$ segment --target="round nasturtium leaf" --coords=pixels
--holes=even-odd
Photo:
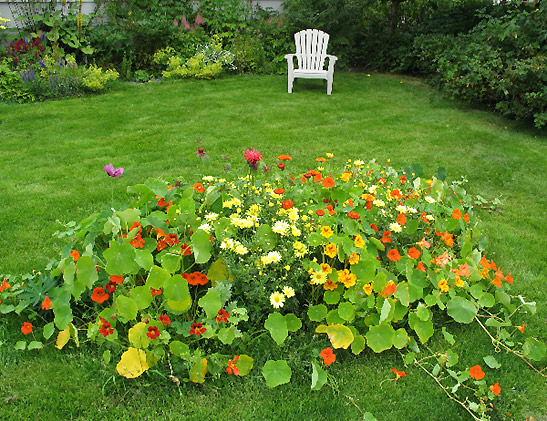
[[[339,324],[333,324],[328,326],[327,327],[326,332],[334,348],[338,349],[339,348],[347,349],[351,344],[354,340],[354,336],[350,328],[346,326]]]
[[[207,365],[208,362],[206,358],[200,358],[202,359],[191,367],[189,374],[190,380],[195,383],[203,383],[205,380],[205,376],[208,372]]]
[[[311,321],[319,322],[323,320],[327,315],[327,307],[323,304],[318,304],[320,305],[315,305],[310,307],[307,312],[308,316],[309,317]]]
[[[128,350],[123,353],[119,362],[116,367],[117,372],[122,376],[128,378],[135,378],[141,375],[144,371],[148,370],[149,367],[146,360],[146,353],[142,350],[130,347]]]
[[[383,325],[371,326],[365,337],[367,341],[368,345],[374,352],[379,353],[392,347],[395,337],[395,332],[392,326],[388,324],[381,324]]]
[[[447,305],[447,313],[456,321],[460,323],[467,324],[471,323],[474,319],[478,311],[475,305],[471,302],[460,296],[456,296],[449,301]]]
[[[292,332],[296,332],[298,330],[302,327],[302,323],[300,319],[295,315],[293,313],[289,313],[285,315],[285,317],[287,325],[287,329]]]
[[[396,331],[395,330],[394,342],[393,340],[394,345],[397,349],[401,349],[409,345],[409,338],[407,333],[405,329],[401,328]]]
[[[137,348],[147,348],[150,342],[150,338],[145,334],[148,332],[148,328],[147,324],[143,322],[139,322],[129,329],[128,334],[128,338],[131,345]]]
[[[276,361],[272,360],[268,360],[265,364],[262,370],[262,373],[266,381],[267,387],[273,388],[278,386],[289,382],[292,375],[292,371],[285,360],[280,360]]]
[[[136,319],[138,311],[138,307],[136,301],[131,298],[121,295],[116,298],[116,304],[118,312],[121,316],[129,320]]]
[[[270,333],[272,337],[278,345],[281,345],[288,336],[288,332],[287,321],[285,317],[279,313],[270,313],[268,317],[265,322],[264,326]]]
[[[240,376],[244,376],[248,374],[250,374],[249,373],[253,367],[254,361],[251,357],[245,354],[241,354],[236,364],[236,366],[240,371],[238,375]]]
[[[198,303],[200,307],[202,307],[205,311],[208,319],[212,319],[216,317],[219,311],[222,307],[222,303],[220,295],[216,290],[210,289],[205,296],[199,299]]]
[[[312,362],[312,378],[311,389],[314,390],[320,390],[327,380],[327,376],[325,371],[324,370],[317,362],[313,361]]]

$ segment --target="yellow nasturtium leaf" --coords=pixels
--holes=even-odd
[[[190,370],[189,376],[191,381],[195,383],[203,383],[205,380],[205,376],[207,373],[207,360],[206,358],[202,358],[199,363],[198,361]]]
[[[339,348],[347,349],[351,344],[354,340],[354,336],[351,330],[346,326],[339,324],[332,324],[327,327],[326,332],[334,348],[338,349]]]
[[[70,339],[70,326],[69,326],[64,330],[59,332],[57,338],[55,347],[58,349],[62,349],[68,342]]]
[[[146,353],[142,350],[130,347],[128,350],[123,353],[119,362],[116,367],[117,372],[122,376],[128,378],[135,378],[141,375],[145,371],[149,368],[146,358]]]
[[[129,341],[134,347],[139,348],[147,348],[150,342],[150,340],[146,335],[148,327],[146,323],[140,322],[129,329],[128,333],[128,337]]]

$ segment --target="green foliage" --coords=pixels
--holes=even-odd
[[[11,66],[13,65],[11,60],[3,59],[0,62],[0,100],[5,101],[16,101],[21,103],[35,100],[34,95],[28,91],[23,82],[21,75],[17,72],[12,71]]]
[[[437,73],[434,80],[456,98],[495,109],[507,116],[522,119],[533,119],[536,127],[541,127],[547,123],[547,92],[545,87],[547,78],[547,6],[541,3],[537,9],[530,10],[525,6],[517,4],[508,8],[503,15],[484,15],[482,21],[468,33],[456,36],[440,35],[432,38],[423,36],[416,39],[414,44],[425,70]]]
[[[82,78],[82,83],[85,88],[89,90],[94,92],[99,91],[105,88],[106,83],[110,81],[116,80],[119,76],[118,72],[112,69],[108,69],[105,71],[101,68],[91,64],[85,72]]]

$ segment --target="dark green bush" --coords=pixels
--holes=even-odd
[[[435,73],[435,80],[455,97],[471,102],[499,110],[506,116],[534,120],[536,126],[541,127],[547,123],[546,113],[547,107],[547,6],[543,3],[536,9],[531,9],[521,4],[511,6],[501,16],[491,15],[484,16],[480,23],[468,33],[454,37],[447,35],[439,35],[435,37],[422,36],[415,39],[414,46],[421,63],[420,69]]]

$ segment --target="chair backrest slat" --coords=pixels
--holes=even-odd
[[[308,70],[322,70],[326,59],[329,36],[330,35],[320,30],[312,29],[307,29],[294,34],[297,59],[299,69]]]

